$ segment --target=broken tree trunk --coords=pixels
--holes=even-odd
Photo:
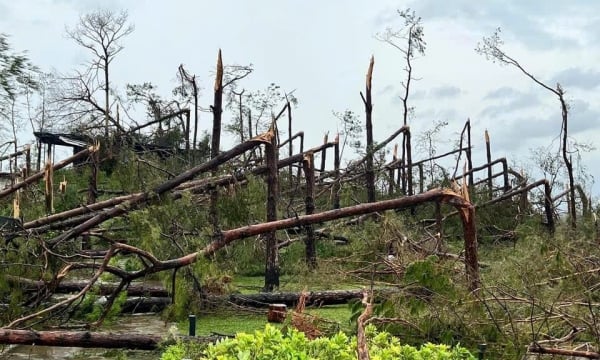
[[[93,212],[109,208],[140,196],[143,193],[134,193],[101,201],[91,205],[86,205],[59,213],[43,217],[23,224],[23,229],[36,229],[37,232],[42,232],[53,229],[62,229],[69,226],[77,225],[93,217]],[[173,195],[175,199],[181,197],[181,191],[189,190],[195,193],[202,193],[215,186],[226,186],[233,183],[244,181],[246,178],[246,174],[238,174],[234,175],[227,175],[216,179],[212,178],[189,181],[183,183],[177,186]],[[317,152],[326,147],[330,147],[335,145],[335,143],[327,143],[285,159],[278,162],[278,168],[282,168],[291,164],[301,162],[304,156],[309,152]],[[268,173],[268,169],[265,165],[251,169],[250,173],[254,175],[262,175]],[[44,227],[47,225],[61,221],[66,219],[70,219],[63,225],[59,225],[52,227]],[[70,221],[73,217],[85,214],[89,215],[78,221],[76,220]]]
[[[98,194],[98,185],[97,187],[99,164],[99,159],[98,152],[95,152],[90,155],[89,159],[90,163],[90,172],[88,189],[87,198],[87,204],[88,206],[96,203]],[[89,236],[85,235],[82,240],[82,249],[89,249]]]
[[[270,143],[265,144],[265,149],[268,172],[267,179],[267,202],[266,207],[267,221],[272,222],[277,220],[277,203],[279,195],[279,186],[277,156],[278,158],[277,143],[277,136],[273,135]],[[279,287],[279,252],[277,244],[276,232],[273,230],[266,233],[266,251],[265,280],[264,291],[270,292]],[[274,135],[276,131],[275,122],[274,121],[270,130]]]
[[[334,182],[332,190],[333,194],[333,209],[340,209],[340,193],[341,189],[340,176],[340,155],[339,136],[339,132],[336,136],[334,143],[335,143],[334,150]]]
[[[306,183],[305,212],[308,215],[313,214],[315,209],[314,198],[314,188],[315,184],[314,171],[314,158],[313,154],[307,154],[302,164],[305,175]],[[305,249],[306,263],[311,270],[316,268],[317,263],[316,258],[316,250],[314,229],[312,225],[307,225],[305,228],[306,233],[305,244]]]
[[[223,65],[222,60],[221,51],[219,48],[217,63],[217,69],[214,86],[214,102],[212,107],[213,119],[213,124],[211,140],[211,158],[213,159],[217,157],[219,153],[221,130],[222,104],[223,86]],[[217,233],[219,231],[218,206],[218,188],[212,188],[210,194],[209,220],[213,229],[213,233]],[[215,177],[217,175],[216,170],[212,170],[212,176]]]
[[[324,173],[325,172],[326,160],[326,149],[323,149],[321,152],[321,160],[320,173]],[[328,142],[328,134],[327,132],[324,136],[323,140],[323,144],[327,144]]]
[[[293,146],[292,142],[293,138],[292,133],[292,116],[291,105],[288,99],[286,106],[287,104],[288,124],[288,143],[289,141],[288,150],[288,157],[291,157],[293,154]],[[291,164],[288,169],[289,182],[292,183],[293,171]]]
[[[411,136],[410,127],[406,126],[405,136],[406,140],[406,164],[407,186],[407,193],[409,196],[413,195],[413,186],[412,165],[412,161]]]
[[[245,173],[224,176],[223,178],[213,179],[203,179],[186,182],[176,187],[175,191],[180,191],[189,189],[195,193],[200,193],[212,186],[223,186],[241,181],[246,179],[246,173]],[[293,164],[302,162],[306,154],[319,152],[326,148],[332,147],[336,143],[331,142],[318,146],[284,159],[278,161],[276,166],[280,169]],[[269,172],[267,165],[256,167],[250,170],[249,173],[253,175],[263,175]]]
[[[236,146],[228,151],[221,153],[207,162],[192,168],[182,173],[176,177],[156,186],[153,190],[133,195],[130,199],[109,210],[100,213],[83,223],[56,237],[47,241],[47,245],[54,246],[59,243],[76,237],[80,235],[84,232],[102,223],[107,220],[126,213],[142,203],[146,203],[159,196],[173,189],[182,183],[190,180],[199,174],[208,171],[245,152],[259,145],[270,141],[274,134],[270,133],[266,133]]]
[[[467,162],[467,166],[468,166],[467,170],[470,171],[473,169],[472,161],[471,132],[471,128],[470,119],[468,119],[466,124],[467,140],[467,149],[468,149],[466,153]],[[468,183],[469,185],[469,189],[472,189],[474,181],[473,175],[472,171],[469,175]]]
[[[17,183],[13,184],[8,188],[0,191],[0,199],[28,185],[40,180],[44,178],[45,171],[41,171]],[[88,155],[89,153],[97,151],[97,148],[91,146],[74,155],[52,166],[52,171],[56,171],[63,168],[71,163]]]
[[[434,189],[425,193],[372,203],[365,203],[344,208],[326,211],[316,214],[299,216],[260,224],[250,225],[235,229],[222,231],[216,239],[197,252],[191,253],[179,258],[162,261],[155,258],[149,254],[129,245],[118,243],[111,245],[116,249],[136,253],[151,259],[151,265],[139,271],[126,273],[128,281],[132,281],[157,272],[174,269],[192,264],[197,261],[199,257],[211,257],[219,250],[236,240],[266,233],[272,231],[295,227],[301,227],[312,224],[343,218],[374,213],[394,209],[404,209],[428,202],[445,202],[459,209],[465,208],[472,209],[473,205],[461,196],[448,189]],[[465,234],[465,252],[476,251],[477,246],[475,223],[470,221],[473,217],[464,217],[460,219],[468,222],[464,224]],[[468,265],[467,271],[470,273],[469,278],[478,280],[478,267]],[[477,255],[465,254],[465,259],[473,259]],[[475,283],[470,281],[471,286]]]
[[[491,164],[491,150],[489,134],[487,130],[488,129],[486,129],[484,134],[486,146],[486,154],[487,164]],[[493,179],[492,168],[490,165],[488,168],[488,176],[487,181],[489,198],[492,199],[493,197]]]
[[[365,332],[365,325],[368,320],[373,314],[373,307],[372,296],[369,296],[369,292],[365,291],[362,299],[362,303],[365,307],[363,313],[358,317],[357,322],[357,350],[358,360],[370,360],[370,357],[368,349],[368,344]]]
[[[16,330],[0,329],[0,343],[5,344],[17,344],[43,346],[53,346],[95,348],[121,348],[151,350],[157,348],[159,344],[163,339],[161,336],[153,335],[106,333],[96,333],[85,331],[46,331]]]
[[[372,55],[369,65],[368,71],[366,77],[365,96],[361,93],[365,109],[366,127],[366,148],[367,152],[366,163],[366,177],[367,199],[368,202],[376,202],[375,181],[375,177],[373,161],[374,153],[373,149],[374,147],[372,123],[372,100],[371,95],[372,75],[374,64],[374,58]]]

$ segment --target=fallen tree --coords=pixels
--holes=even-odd
[[[11,344],[45,346],[71,347],[94,348],[125,348],[130,349],[153,350],[165,345],[176,342],[174,338],[163,337],[158,335],[147,334],[121,333],[112,333],[81,331],[41,331],[0,329],[0,344]],[[213,343],[224,337],[214,335],[212,336],[190,337],[183,337],[187,340],[191,340],[202,343]]]

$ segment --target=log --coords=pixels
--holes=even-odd
[[[535,344],[528,346],[527,351],[531,353],[542,354],[549,354],[562,356],[579,357],[587,358],[592,359],[600,359],[600,353],[596,352],[585,351],[564,349],[556,348],[551,348],[543,347]]]
[[[176,339],[171,339],[157,335],[149,334],[116,333],[80,331],[41,331],[0,329],[0,344],[29,345],[44,346],[67,347],[98,348],[124,348],[129,349],[152,350],[156,349],[162,346],[174,343]],[[191,340],[202,343],[213,343],[223,338],[223,336],[205,336],[201,337],[180,337],[186,340]]]
[[[302,293],[288,292],[272,293],[242,294],[216,295],[207,294],[207,301],[216,304],[223,304],[229,302],[239,305],[257,307],[266,307],[270,304],[279,303],[294,306]],[[122,308],[124,312],[131,312],[137,305],[146,308],[154,306],[161,309],[170,303],[169,292],[164,287],[157,285],[132,284],[127,289],[127,294],[134,297],[127,300]],[[327,305],[343,304],[353,299],[361,299],[363,292],[362,288],[354,290],[329,290],[308,292],[307,304],[312,305],[316,304]],[[35,281],[30,279],[8,276],[7,280],[12,283],[23,287],[24,291],[34,291],[44,289],[45,283],[41,281]],[[80,291],[88,285],[88,281],[68,281],[64,280],[55,287],[54,292],[59,293],[76,292]],[[117,287],[119,283],[104,283],[98,287],[99,295],[110,295]],[[376,295],[382,297],[399,292],[394,288],[382,288],[376,291]],[[140,307],[135,312],[141,312]]]
[[[274,303],[286,305],[292,307],[297,304],[301,296],[301,292],[278,292],[276,293],[236,294],[220,296],[209,296],[207,301],[223,304],[227,302],[242,306],[265,308]],[[352,290],[333,290],[313,291],[307,292],[306,305],[330,305],[345,304],[352,300],[362,298],[364,289],[354,289]],[[384,288],[380,289],[375,289],[376,300],[380,300],[392,294],[398,293],[399,289],[391,288]]]
[[[133,283],[126,288],[128,296],[168,297],[170,293],[161,285],[155,284]],[[43,290],[47,288],[50,284],[40,280],[33,280],[21,277],[6,275],[5,278],[11,285],[20,287],[25,292],[30,292]],[[63,280],[53,289],[54,293],[71,293],[78,292],[88,285],[88,281],[79,281]],[[96,285],[95,293],[99,295],[111,295],[117,287],[119,283],[101,283]]]

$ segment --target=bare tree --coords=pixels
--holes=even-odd
[[[556,84],[556,88],[552,88],[540,80],[522,66],[518,61],[507,54],[501,48],[504,43],[500,36],[500,27],[489,37],[484,37],[482,42],[477,45],[476,52],[483,55],[489,60],[504,65],[512,66],[516,68],[527,77],[543,88],[556,96],[560,102],[562,122],[560,134],[561,134],[561,142],[560,149],[569,180],[570,198],[568,203],[568,207],[572,229],[576,227],[575,189],[572,160],[569,149],[568,138],[568,117],[569,107],[564,98],[565,91],[559,83]]]
[[[76,77],[75,81],[80,83],[80,97],[71,97],[71,100],[87,103],[97,110],[104,112],[104,134],[108,139],[109,131],[109,123],[119,124],[110,116],[110,97],[109,66],[114,59],[124,48],[121,44],[122,38],[132,33],[134,29],[133,25],[128,23],[128,15],[126,11],[116,13],[109,10],[98,10],[80,17],[78,25],[71,29],[67,29],[67,35],[79,45],[90,51],[94,57],[90,64],[89,71]],[[104,105],[102,106],[92,99],[97,86],[104,92]]]
[[[194,121],[194,129],[192,145],[193,149],[196,150],[197,139],[198,121],[198,113],[199,107],[198,103],[199,91],[198,83],[196,79],[196,75],[192,75],[187,72],[182,63],[178,69],[180,79],[182,84],[172,92],[177,93],[183,97],[188,97],[188,87],[191,92],[191,96],[193,97]],[[186,144],[189,144],[189,139],[190,133],[190,126],[188,123],[187,126],[186,133],[188,137]],[[188,146],[189,151],[189,145]]]

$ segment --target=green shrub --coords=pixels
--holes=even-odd
[[[252,359],[256,360],[267,359],[271,360],[286,359],[328,359],[335,360],[356,359],[357,337],[349,337],[341,332],[329,338],[324,337],[311,340],[302,333],[294,329],[284,332],[268,324],[263,331],[257,331],[253,334],[240,333],[234,338],[223,340],[209,346],[201,352],[197,347],[195,352],[186,351],[186,346],[180,342],[167,348],[163,354],[160,360],[173,360],[187,358],[201,359],[238,360]],[[378,332],[373,325],[368,325],[366,331],[370,355],[372,360],[393,359],[419,360],[424,359],[443,359],[452,360],[466,359],[470,360],[475,358],[468,350],[459,346],[453,347],[428,343],[423,345],[419,348],[407,345],[401,345],[398,339],[385,332]]]

